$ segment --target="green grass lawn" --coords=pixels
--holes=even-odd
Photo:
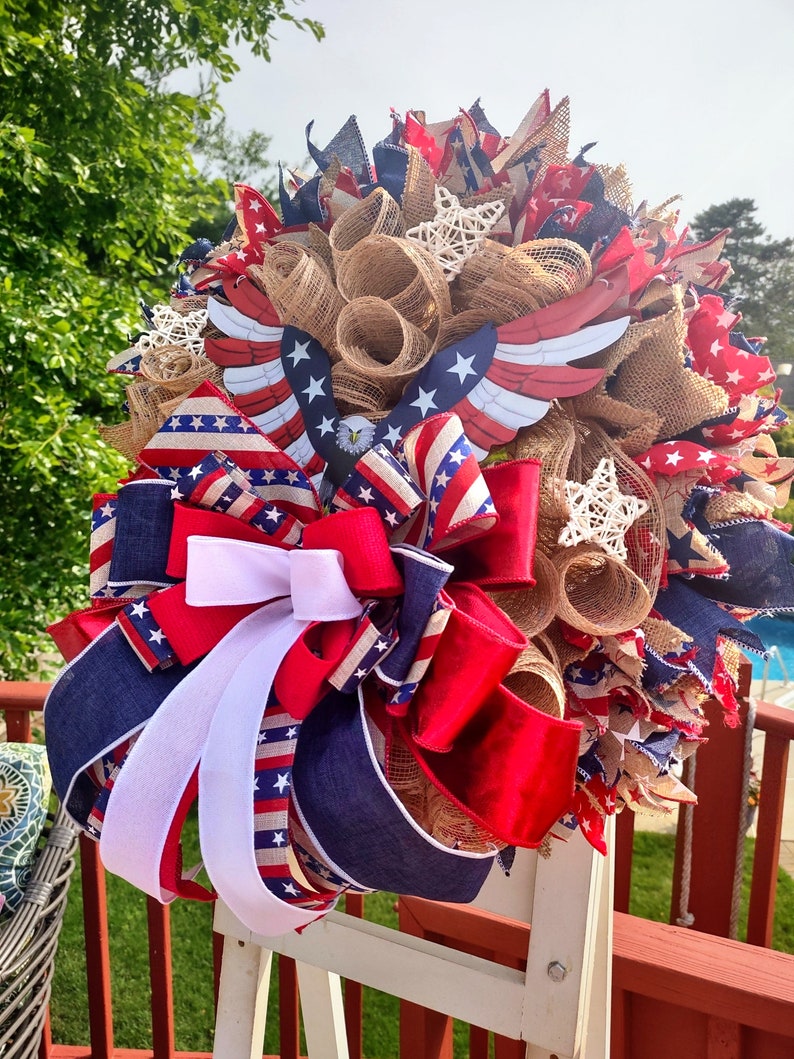
[[[116,1046],[145,1049],[151,1042],[145,897],[122,880],[108,874],[107,888]],[[172,907],[172,932],[176,1042],[177,1050],[212,1051],[213,1005],[212,978],[211,905],[177,901]],[[79,875],[75,873],[65,916],[55,972],[52,1006],[53,1039],[58,1043],[83,1044],[89,1041]],[[667,923],[671,897],[674,836],[640,831],[635,834],[631,913]],[[365,991],[364,1054],[371,1059],[396,1059],[398,1052],[398,1000],[369,988]],[[779,879],[773,947],[794,953],[794,879],[782,872]],[[368,918],[396,928],[395,895],[376,894],[366,900]],[[278,1055],[277,975],[274,971],[265,1046],[265,1053]],[[746,928],[747,901],[754,840],[748,839],[740,933]],[[464,1059],[468,1052],[466,1027],[456,1024],[455,1059]]]

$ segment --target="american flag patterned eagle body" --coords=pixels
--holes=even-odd
[[[598,278],[590,287],[538,311],[501,326],[486,324],[470,335],[437,352],[409,384],[395,407],[376,424],[361,416],[341,417],[332,394],[330,357],[318,341],[296,327],[282,326],[268,297],[247,277],[225,278],[221,294],[209,298],[209,319],[225,337],[207,337],[206,356],[224,368],[224,382],[238,407],[311,475],[327,463],[327,475],[336,486],[345,481],[358,459],[372,446],[381,443],[391,448],[418,422],[443,410],[457,413],[477,459],[483,459],[491,448],[509,443],[520,429],[541,420],[553,399],[574,396],[592,388],[604,376],[600,368],[578,368],[569,363],[596,353],[618,340],[629,324],[628,315],[609,319],[627,291],[624,271]]]

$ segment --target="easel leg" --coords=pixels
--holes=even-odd
[[[341,980],[337,975],[298,961],[297,968],[302,1015],[309,1059],[349,1059],[345,1025]]]
[[[272,953],[267,949],[226,936],[224,940],[222,966],[218,1001],[213,1059],[261,1059],[264,1039]]]

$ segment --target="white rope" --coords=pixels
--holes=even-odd
[[[684,837],[679,898],[679,913],[675,923],[680,926],[690,928],[694,925],[695,917],[689,909],[689,902],[691,885],[693,837],[694,804],[688,803],[682,809],[684,816]],[[696,755],[692,754],[686,761],[684,783],[694,794],[695,788],[696,766]]]
[[[748,711],[745,723],[745,737],[744,760],[740,808],[738,819],[736,849],[729,929],[729,939],[737,940],[745,850],[745,839],[747,828],[747,810],[752,762],[752,743],[756,711],[755,700],[751,698],[748,702]]]

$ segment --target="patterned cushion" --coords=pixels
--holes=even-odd
[[[51,781],[44,746],[18,743],[0,743],[0,896],[4,915],[14,910],[21,900],[30,874],[39,837],[45,823],[51,787]]]

